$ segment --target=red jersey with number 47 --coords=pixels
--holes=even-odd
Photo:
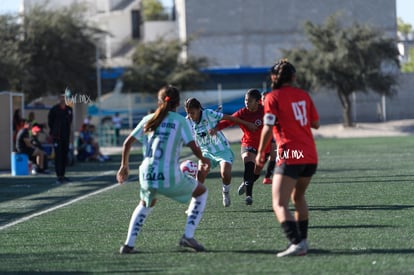
[[[319,116],[311,98],[305,90],[290,86],[284,86],[279,89],[274,90],[266,95],[264,103],[264,111],[265,113],[264,124],[271,125],[276,125],[273,128],[273,135],[276,140],[278,149],[277,162],[278,166],[282,163],[291,164],[316,164],[318,160],[316,147],[311,129],[311,122],[319,120]]]

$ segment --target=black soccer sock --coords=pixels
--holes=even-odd
[[[250,196],[252,197],[253,188],[254,182],[252,181],[248,182],[245,182],[246,186],[246,196]]]
[[[254,169],[255,165],[254,162],[249,161],[244,164],[244,174],[243,179],[244,177],[244,182],[250,182],[254,181]]]
[[[275,160],[272,160],[268,162],[267,170],[266,171],[265,178],[270,178],[272,176],[275,166],[275,162],[276,164]]]
[[[301,238],[297,227],[297,223],[294,221],[286,221],[280,224],[286,236],[290,242],[290,243],[294,244],[298,244],[301,240]]]
[[[301,239],[307,239],[308,227],[308,220],[304,220],[302,221],[298,221],[297,223],[299,230]]]

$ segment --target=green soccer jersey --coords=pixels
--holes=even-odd
[[[144,127],[148,121],[154,114],[150,114],[144,117],[132,132],[131,135],[142,143],[143,155],[143,159],[139,169],[139,178],[141,186],[145,188],[168,188],[172,187],[180,182],[184,176],[179,169],[179,159],[181,150],[183,145],[187,144],[194,139],[189,124],[183,116],[174,112],[169,112],[168,114],[154,132],[144,133]]]
[[[210,109],[203,109],[200,114],[200,122],[196,123],[190,120],[192,126],[194,137],[198,146],[199,146],[203,153],[208,152],[212,154],[226,150],[230,150],[230,145],[227,139],[222,132],[223,131],[218,131],[216,135],[209,135],[209,130],[215,127],[222,118],[224,113],[217,112]]]

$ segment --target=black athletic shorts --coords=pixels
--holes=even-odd
[[[257,149],[251,146],[241,146],[241,154],[246,153],[244,152],[249,152],[254,154],[257,155]]]
[[[275,168],[274,173],[278,174],[282,174],[282,175],[291,177],[292,178],[297,179],[301,177],[309,177],[313,176],[316,172],[317,168],[317,164],[307,164],[287,165],[286,163],[282,163],[282,164],[276,167]]]
[[[243,155],[243,153],[248,152],[252,153],[256,155],[257,155],[257,149],[251,146],[241,146],[241,155]],[[268,158],[270,155],[270,153],[266,153],[265,155],[265,159],[269,159]]]

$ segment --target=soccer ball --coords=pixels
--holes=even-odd
[[[197,163],[191,160],[184,160],[180,165],[180,169],[185,175],[190,176],[194,178],[196,177],[198,171],[198,167]]]

